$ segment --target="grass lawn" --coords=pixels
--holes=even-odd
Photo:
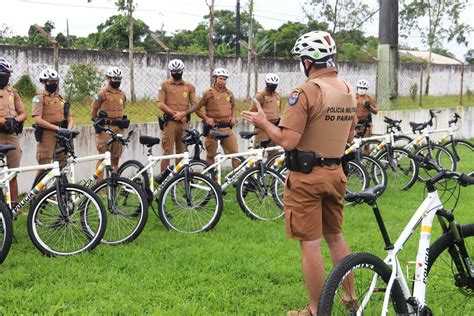
[[[145,99],[132,103],[128,103],[125,111],[129,118],[133,122],[157,122],[157,115],[161,113],[156,104],[156,100],[149,99]],[[91,124],[90,116],[91,106],[91,102],[87,101],[79,102],[71,102],[71,110],[74,115],[74,120],[76,125],[87,125]],[[423,99],[423,108],[428,109],[433,108],[454,107],[459,105],[459,96],[428,96]],[[400,97],[394,103],[392,110],[413,109],[419,109],[418,101],[414,102],[410,97]],[[24,105],[29,116],[25,126],[30,126],[34,123],[30,115],[31,113],[31,99],[27,98],[23,98]],[[237,107],[238,118],[243,110],[249,109],[249,103],[238,99],[236,103]],[[465,96],[464,101],[464,106],[474,106],[474,98]],[[288,97],[282,97],[282,110],[283,112]],[[193,113],[193,120],[200,119]]]
[[[20,216],[14,223],[17,242],[13,244],[9,255],[1,267],[0,282],[2,289],[0,300],[0,314],[139,314],[150,313],[162,315],[194,314],[205,315],[252,314],[285,315],[287,310],[304,307],[306,303],[306,293],[303,285],[298,243],[285,237],[283,220],[271,222],[255,222],[248,219],[235,203],[233,191],[226,195],[225,209],[220,221],[212,232],[195,235],[185,235],[167,231],[151,211],[148,222],[142,235],[131,244],[119,246],[100,245],[93,252],[66,258],[48,258],[41,255],[30,242],[26,230],[26,216]],[[353,251],[368,251],[384,256],[383,243],[370,208],[364,205],[346,208],[345,232]],[[407,192],[386,192],[378,201],[390,235],[394,237],[399,234],[425,195],[423,187],[419,184]],[[461,189],[461,198],[456,214],[458,221],[465,224],[473,221],[474,213],[470,200],[474,195],[474,187]],[[407,243],[400,259],[401,264],[415,259],[418,235],[414,235],[412,240]],[[435,312],[440,308],[449,308],[450,300],[436,302],[436,293],[429,293]],[[324,245],[324,257],[329,269],[329,253]],[[439,234],[440,228],[434,223],[434,236]]]

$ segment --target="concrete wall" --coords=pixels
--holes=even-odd
[[[463,138],[474,138],[474,107],[443,109],[441,113],[437,114],[434,129],[443,128],[448,126],[447,122],[453,115],[456,111],[462,117],[458,137]],[[142,162],[146,162],[146,152],[143,146],[139,144],[139,135],[146,135],[159,137],[160,131],[157,123],[146,123],[142,124],[131,124],[130,129],[136,129],[129,146],[125,151],[121,161],[132,159],[138,160]],[[385,130],[385,125],[382,117],[387,116],[394,119],[402,119],[403,131],[410,132],[408,122],[412,121],[417,122],[423,122],[429,119],[429,114],[428,110],[412,110],[408,111],[399,111],[379,112],[379,114],[374,116],[374,133],[383,133]],[[75,142],[76,153],[80,157],[97,154],[95,144],[95,135],[92,126],[81,126],[77,128],[82,132]],[[28,166],[37,164],[35,157],[36,149],[36,141],[34,140],[33,129],[27,127],[21,137],[21,147],[23,151],[21,166]],[[25,192],[29,190],[32,184],[35,175],[33,171],[19,175],[20,191]],[[90,177],[95,169],[95,162],[83,163],[77,170],[78,176],[81,179]],[[253,128],[247,121],[239,120],[234,130],[236,132],[253,130]],[[240,151],[245,151],[251,145],[249,142],[238,137]],[[154,155],[161,155],[161,145],[154,147]],[[201,129],[201,124],[197,121],[193,121],[190,127]]]
[[[68,71],[70,63],[93,63],[102,71],[111,66],[117,66],[123,69],[125,75],[125,79],[122,84],[128,95],[129,90],[128,79],[129,75],[128,56],[127,52],[60,49],[59,54],[59,74],[64,78]],[[138,98],[148,97],[154,99],[161,81],[167,77],[166,55],[158,53],[135,53],[135,78],[136,94]],[[35,79],[43,68],[53,67],[53,54],[51,48],[30,48],[0,45],[0,56],[6,57],[15,67],[11,82],[15,82],[23,73],[27,73]],[[266,72],[275,72],[279,74],[281,79],[279,90],[282,95],[286,95],[296,86],[304,80],[304,76],[300,73],[298,62],[294,60],[272,59],[261,59],[259,63],[259,69],[258,90],[264,86],[263,77]],[[430,95],[459,94],[460,88],[461,66],[433,65]],[[186,66],[184,78],[195,84],[198,94],[202,93],[209,85],[209,68],[207,56],[174,55],[170,58],[182,58]],[[237,98],[244,98],[246,94],[246,87],[247,77],[245,60],[230,58],[216,58],[215,67],[224,67],[229,69],[231,76],[228,81],[229,88],[233,91]],[[366,78],[371,84],[369,94],[375,94],[377,63],[339,62],[340,77],[355,85],[360,78]],[[416,64],[401,64],[399,75],[399,93],[403,96],[409,95],[410,86],[415,83],[419,85],[422,65]],[[474,91],[474,66],[465,66],[464,89],[469,88]],[[254,77],[252,73],[251,91],[254,92]],[[36,84],[40,88],[39,82],[35,80]]]

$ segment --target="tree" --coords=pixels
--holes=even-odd
[[[330,32],[334,35],[337,32],[344,30],[352,30],[359,29],[365,23],[372,20],[375,13],[378,12],[378,9],[372,9],[366,4],[364,0],[307,0],[302,7],[302,9],[309,21],[322,21],[328,23]]]
[[[4,23],[3,22],[0,26],[0,42],[2,42],[8,38],[12,35],[12,32],[9,26]]]
[[[208,52],[210,81],[212,84],[212,75],[214,68],[214,50],[213,35],[214,29],[215,15],[214,6],[215,2],[214,0],[210,0],[210,4],[209,5],[208,0],[206,0],[206,5],[208,6],[209,12],[209,19],[208,34],[207,38],[208,44]]]
[[[431,54],[435,45],[441,45],[442,40],[446,39],[448,42],[455,40],[460,44],[467,44],[467,40],[466,35],[473,29],[470,25],[462,23],[460,19],[460,15],[466,7],[468,0],[435,0],[413,1],[403,0],[402,5],[402,9],[400,12],[401,28],[409,33],[414,32],[421,35],[422,41],[428,46],[429,56],[427,66],[427,74],[425,88],[425,94],[429,94],[429,88],[431,73]]]
[[[474,64],[474,49],[469,49],[467,53],[464,55],[465,59],[468,64]]]
[[[105,22],[98,25],[97,28],[97,33],[88,34],[94,47],[103,50],[121,50],[128,49],[129,45],[128,32],[128,17],[121,15],[115,15],[108,18]],[[144,40],[150,31],[149,27],[146,23],[139,19],[133,19],[134,28],[133,41],[134,46],[141,47],[144,45]]]

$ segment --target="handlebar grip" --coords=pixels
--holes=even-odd
[[[462,174],[460,178],[459,177],[459,182],[462,186],[466,186],[473,185],[474,183],[474,177],[470,176],[471,175]]]

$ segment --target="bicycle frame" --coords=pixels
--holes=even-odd
[[[12,212],[15,217],[23,207],[36,195],[40,192],[44,190],[48,185],[56,177],[60,177],[61,173],[58,161],[54,161],[50,164],[44,164],[33,166],[13,168],[9,169],[6,162],[6,158],[0,159],[0,166],[3,168],[0,172],[0,188],[4,193],[5,201],[9,208]],[[21,201],[12,209],[10,188],[9,181],[15,177],[19,173],[32,171],[39,170],[45,170],[48,169],[52,169]]]
[[[88,187],[101,175],[106,167],[111,166],[111,155],[109,151],[107,151],[103,154],[101,154],[84,157],[76,157],[72,156],[68,157],[67,164],[65,168],[63,168],[62,172],[68,175],[68,179],[71,183],[75,183],[76,179],[75,172],[75,165],[79,163],[91,161],[97,161],[102,160],[102,161],[97,168],[92,176],[84,181],[83,186]]]
[[[390,295],[394,281],[398,280],[400,284],[402,291],[406,299],[413,297],[417,304],[417,308],[420,309],[426,305],[425,299],[426,289],[426,281],[428,270],[429,249],[431,238],[432,222],[437,212],[443,208],[442,202],[440,200],[437,191],[429,193],[410,220],[391,249],[387,250],[388,254],[384,261],[388,265],[392,266],[392,273],[385,292],[382,315],[387,315]],[[397,255],[411,236],[421,222],[421,228],[416,263],[414,284],[412,296],[409,288],[399,261]],[[378,276],[374,275],[371,285],[360,306],[357,315],[361,315],[361,312],[365,307],[374,291]],[[408,304],[410,314],[415,312],[412,305]]]

